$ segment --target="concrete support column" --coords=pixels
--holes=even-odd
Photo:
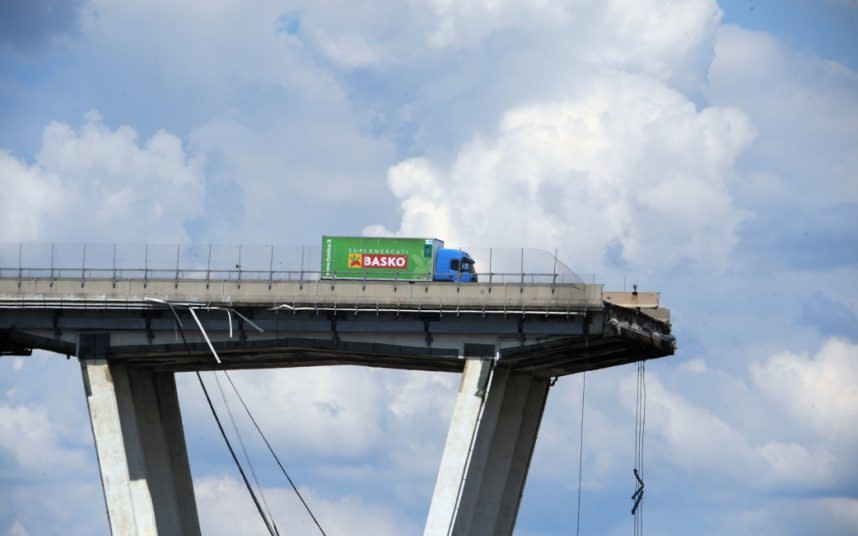
[[[199,535],[200,531],[173,373],[156,373],[148,369],[129,368],[124,363],[107,362],[108,335],[80,335],[78,349],[111,530],[113,536],[184,535]]]
[[[460,383],[459,390],[447,436],[425,529],[424,536],[436,536],[447,535],[451,527],[465,472],[470,456],[470,449],[476,430],[476,426],[484,401],[485,390],[492,366],[492,359],[467,359]]]
[[[513,530],[549,388],[549,380],[528,375],[512,375],[508,369],[496,369],[492,375],[487,390],[480,387],[478,381],[491,361],[469,360],[465,368],[441,463],[424,536],[468,535],[479,536],[511,535]]]

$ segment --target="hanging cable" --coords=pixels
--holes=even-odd
[[[585,400],[586,386],[586,370],[582,374],[581,412],[579,436],[579,456],[578,487],[577,510],[576,535],[580,535],[581,515],[582,482],[584,429]]]
[[[319,522],[311,510],[308,504],[303,497],[269,442],[256,421],[253,415],[244,401],[228,372],[224,370],[224,373],[253,424],[258,432],[286,478],[309,515],[323,536],[327,536],[325,532],[322,528]]]
[[[244,442],[242,438],[239,430],[236,424],[229,404],[219,378],[218,379],[217,371],[213,371],[217,387],[219,391],[229,418],[254,482],[261,498],[262,503],[276,535],[279,536],[279,532],[263,489],[260,484]]]
[[[269,523],[253,490],[244,472],[224,430],[199,371],[195,371],[199,383],[202,389],[211,412],[236,466],[255,505],[268,531],[271,536],[279,536]],[[172,304],[166,300],[156,300],[161,303],[165,304],[170,308],[176,322],[176,328],[181,338],[184,347],[188,354],[191,355],[191,351],[179,316]]]
[[[258,512],[271,536],[278,536],[274,529],[270,524],[256,495],[242,467],[228,438],[217,414],[206,387],[199,372],[195,371],[196,375],[212,414],[217,424],[219,430],[224,440],[236,466],[238,469],[246,487],[249,492]]]
[[[215,378],[229,416],[256,484],[259,490],[269,516],[266,516],[227,437],[215,410],[199,371],[195,371],[217,425],[259,513],[272,536],[280,536],[265,498],[234,420],[218,377],[215,372]],[[225,375],[254,426],[304,507],[323,536],[326,534],[292,479],[259,426],[234,383],[226,370],[223,370]],[[177,330],[180,335],[185,348],[190,356],[191,351],[185,335],[179,315],[170,301],[156,298],[144,298],[148,301],[168,306],[175,318]],[[210,350],[220,365],[221,361],[199,319],[195,313],[194,308],[202,308],[201,304],[189,303],[183,303],[188,309]],[[229,324],[229,334],[232,338],[232,312],[260,332],[264,330],[238,311],[230,307],[216,307],[206,306],[205,310],[226,310]],[[271,519],[270,524],[267,517]]]
[[[637,365],[635,412],[635,459],[633,471],[636,489],[632,495],[633,505],[631,513],[634,517],[634,536],[643,536],[643,514],[642,501],[644,493],[643,467],[644,463],[644,447],[646,416],[646,394],[645,371],[645,361],[640,361]]]

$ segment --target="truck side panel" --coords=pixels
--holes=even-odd
[[[443,241],[431,238],[392,238],[323,236],[322,243],[321,275],[323,279],[367,279],[432,280],[436,252],[443,247]]]

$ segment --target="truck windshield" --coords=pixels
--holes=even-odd
[[[474,262],[473,260],[469,259],[463,259],[462,262],[463,272],[474,273],[475,273]]]

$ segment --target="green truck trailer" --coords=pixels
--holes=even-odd
[[[473,258],[468,253],[461,250],[444,248],[444,241],[433,238],[365,237],[330,236],[322,236],[321,278],[326,279],[348,279],[477,282]]]

